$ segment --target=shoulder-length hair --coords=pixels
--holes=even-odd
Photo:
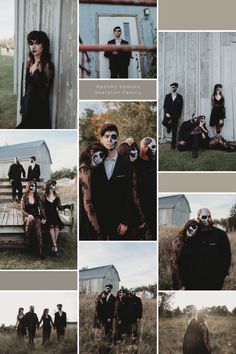
[[[43,311],[42,319],[43,318],[47,317],[46,316],[46,311],[49,311],[48,307],[47,309],[46,307]]]
[[[85,165],[89,168],[91,168],[91,158],[94,153],[100,151],[102,151],[105,156],[109,155],[108,154],[108,152],[103,145],[98,142],[94,142],[90,144],[89,144],[87,148],[81,152],[79,160],[79,164],[80,166],[84,164]]]
[[[50,188],[52,184],[56,185],[57,184],[56,180],[52,179],[51,179],[47,181],[45,187],[45,191],[44,195],[49,196],[50,192]],[[57,191],[53,191],[53,193],[55,197],[59,197],[57,193],[55,192]]]
[[[29,44],[31,40],[35,40],[42,44],[43,48],[43,51],[40,60],[42,64],[43,68],[46,63],[50,62],[51,58],[51,55],[49,51],[50,47],[50,42],[48,37],[46,33],[42,31],[31,31],[27,36],[27,42],[29,46]],[[28,66],[33,63],[35,62],[34,56],[32,52],[29,49],[29,57]]]
[[[20,315],[21,310],[23,313],[24,309],[25,308],[21,307],[18,309],[18,315]]]
[[[222,89],[222,85],[220,84],[215,84],[213,92],[213,96],[215,96],[217,92],[217,90],[220,86]],[[221,93],[220,94],[223,98],[223,94]]]
[[[187,231],[188,227],[192,225],[197,225],[198,227],[199,223],[194,219],[189,219],[191,220],[187,221],[182,230],[178,233],[177,237],[184,237],[182,238],[187,239]]]

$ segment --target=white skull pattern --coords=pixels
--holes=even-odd
[[[132,148],[131,146],[130,153],[130,161],[133,162],[138,158],[138,151],[134,145]]]
[[[104,153],[102,151],[98,151],[94,153],[93,153],[91,157],[91,160],[92,166],[97,166],[102,163],[103,163],[104,157]]]
[[[202,208],[204,209],[200,209],[198,213],[198,216],[204,226],[208,226],[210,224],[211,220],[211,215],[210,211],[206,208]]]
[[[193,237],[196,233],[198,229],[198,228],[197,224],[193,224],[189,226],[187,230],[187,234],[186,232],[187,237]]]
[[[116,131],[112,131],[110,132],[110,136],[109,140],[112,146],[111,146],[110,150],[114,150],[115,149],[118,142],[118,136]]]
[[[157,148],[155,139],[151,138],[152,137],[149,137],[145,138],[145,145],[148,146],[153,156],[157,155],[156,154],[156,150]]]

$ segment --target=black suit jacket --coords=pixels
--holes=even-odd
[[[61,329],[66,328],[67,322],[67,317],[65,312],[62,312],[62,316],[60,317],[58,310],[55,314],[54,322],[56,329]]]
[[[111,294],[108,300],[104,302],[104,319],[107,320],[108,318],[112,319],[114,318],[115,306],[116,300],[115,296],[114,296]]]
[[[118,154],[117,160],[111,177],[108,181],[105,169],[104,164],[101,164],[92,170],[91,179],[91,191],[93,203],[98,220],[101,229],[101,233],[105,235],[115,235],[117,228],[120,223],[127,225],[129,224],[131,207],[132,205],[132,171],[130,162],[125,160]]]
[[[40,170],[40,166],[37,164],[36,163],[34,168],[33,170],[31,164],[28,168],[27,179],[27,181],[39,181],[40,173],[41,173]]]
[[[105,51],[104,54],[105,57],[109,58],[109,69],[112,69],[113,67],[120,66],[129,66],[130,60],[131,56],[132,58],[132,53],[127,51],[124,52],[122,51],[117,54],[113,54],[113,52],[111,52]],[[115,39],[108,41],[107,45],[114,45],[116,44]],[[129,45],[129,43],[125,40],[121,39],[121,45]]]
[[[172,94],[171,93],[166,95],[164,103],[164,121],[166,118],[166,113],[169,113],[171,116],[172,120],[178,121],[181,115],[183,106],[183,96],[177,93],[177,96],[173,102],[172,98]]]

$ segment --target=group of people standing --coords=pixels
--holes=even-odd
[[[40,178],[40,166],[35,163],[36,159],[33,155],[31,158],[31,163],[28,169],[27,182],[24,194],[22,194],[22,174],[25,179],[25,171],[18,157],[14,157],[14,163],[10,166],[8,174],[12,188],[12,200],[21,203],[21,210],[24,218],[25,234],[25,245],[28,250],[32,251],[34,242],[36,245],[37,254],[40,258],[44,259],[43,249],[42,226],[44,226],[45,230],[50,234],[52,245],[51,253],[55,256],[59,256],[58,248],[57,244],[59,233],[63,226],[63,223],[60,218],[58,210],[71,209],[73,205],[69,204],[62,205],[60,198],[56,190],[56,186],[57,182],[54,180],[47,180],[44,193],[41,199],[37,191],[37,183]],[[16,190],[18,190],[18,201],[16,198]]]
[[[225,140],[220,133],[224,124],[224,121],[226,117],[225,108],[225,99],[222,93],[222,84],[216,84],[211,98],[212,108],[210,119],[210,126],[212,127],[213,137],[210,138],[208,129],[206,125],[206,117],[203,115],[197,116],[194,112],[189,120],[183,122],[180,126],[179,131],[178,130],[179,121],[182,114],[183,104],[183,97],[177,91],[178,87],[178,83],[172,83],[170,86],[172,92],[166,95],[164,103],[164,118],[162,123],[167,129],[167,133],[172,132],[171,148],[174,149],[176,148],[180,151],[192,151],[192,158],[198,158],[198,148],[209,149],[216,149],[231,152],[236,150],[236,146]]]
[[[109,343],[113,340],[115,344],[120,341],[126,337],[132,337],[133,339],[137,339],[139,335],[139,325],[142,318],[142,303],[140,298],[136,296],[134,289],[129,290],[120,289],[117,293],[116,298],[112,293],[113,284],[109,284],[105,286],[105,291],[98,295],[96,300],[95,311],[94,324],[95,334],[104,329],[105,336]],[[115,330],[113,334],[113,322],[115,319]]]
[[[43,332],[42,330],[42,345],[46,344],[50,341],[50,337],[52,328],[57,331],[57,338],[59,342],[64,338],[66,326],[67,326],[67,318],[66,314],[62,309],[62,304],[58,304],[57,307],[58,311],[55,312],[54,323],[52,318],[49,314],[49,309],[44,309],[43,313],[39,322],[38,317],[34,311],[34,307],[35,306],[31,305],[29,311],[24,315],[24,308],[19,308],[15,328],[17,331],[18,338],[23,341],[28,332],[29,339],[28,344],[34,347],[34,340],[37,328],[39,328],[42,323]]]
[[[172,288],[175,290],[221,290],[224,284],[225,278],[228,275],[231,264],[231,249],[229,240],[226,232],[214,226],[211,214],[208,208],[201,208],[198,212],[197,218],[189,220],[172,242],[171,255],[172,280],[173,282]]]
[[[100,135],[101,133],[100,142],[95,142],[91,144],[81,153],[79,170],[80,176],[80,240],[116,240],[145,239],[147,232],[154,241],[156,238],[156,142],[154,138],[150,137],[144,137],[140,143],[140,149],[133,138],[128,138],[118,146],[119,133],[116,125],[108,123],[101,128]]]

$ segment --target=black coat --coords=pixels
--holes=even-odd
[[[63,310],[62,312],[62,316],[60,316],[58,311],[55,313],[54,324],[56,328],[57,329],[62,330],[60,329],[66,328],[67,322],[67,317],[65,312]]]
[[[117,67],[118,66],[129,66],[131,55],[132,57],[132,53],[127,51],[121,51],[117,53],[119,54],[113,54],[113,52],[107,52],[105,50],[104,55],[105,57],[109,58],[109,69],[112,69]],[[108,41],[107,45],[115,45],[116,43],[115,39]],[[121,40],[121,45],[128,45],[130,44],[126,41],[122,39]]]
[[[231,263],[231,250],[230,245],[227,234],[223,230],[213,227],[208,231],[202,232],[200,229],[197,236],[194,240],[193,249],[193,289],[198,290],[220,290],[223,286],[224,280],[228,273]]]
[[[202,353],[199,351],[199,342],[200,332],[199,325],[196,319],[194,318],[193,318],[188,326],[184,336],[183,343],[183,354],[198,354]]]
[[[23,174],[24,179],[26,175],[24,168],[21,164],[16,164],[14,163],[9,167],[8,176],[10,180],[14,179],[16,182],[20,182],[21,180],[21,175]]]
[[[136,296],[130,296],[132,297],[128,298],[128,318],[131,323],[138,321],[136,320],[142,318],[142,303],[140,298],[135,295]]]
[[[183,141],[188,142],[191,137],[191,133],[193,130],[197,125],[197,122],[196,124],[191,122],[190,120],[183,122],[180,127],[178,135],[178,141],[185,140]]]
[[[41,171],[40,173],[40,166],[37,164],[36,163],[34,168],[33,170],[31,164],[28,168],[27,179],[27,181],[39,181]]]
[[[101,229],[101,233],[105,235],[115,235],[117,228],[120,223],[127,225],[129,224],[132,201],[132,175],[131,162],[124,160],[118,153],[118,155],[111,179],[108,181],[105,169],[104,164],[101,164],[92,170],[91,179],[91,191],[93,203],[98,220]]]
[[[181,115],[183,106],[183,96],[177,93],[177,96],[173,102],[172,98],[172,94],[170,93],[165,96],[164,107],[164,116],[163,125],[165,125],[164,122],[166,119],[166,113],[169,113],[171,116],[172,121],[178,121]]]
[[[103,305],[104,316],[103,316],[105,323],[109,317],[110,320],[111,319],[113,319],[115,314],[115,306],[116,300],[115,296],[112,295],[114,294],[111,294],[108,299],[108,301],[104,300],[104,307]]]
[[[36,313],[30,311],[26,313],[24,319],[25,317],[25,326],[29,329],[35,329],[38,325],[39,323],[38,318]]]

